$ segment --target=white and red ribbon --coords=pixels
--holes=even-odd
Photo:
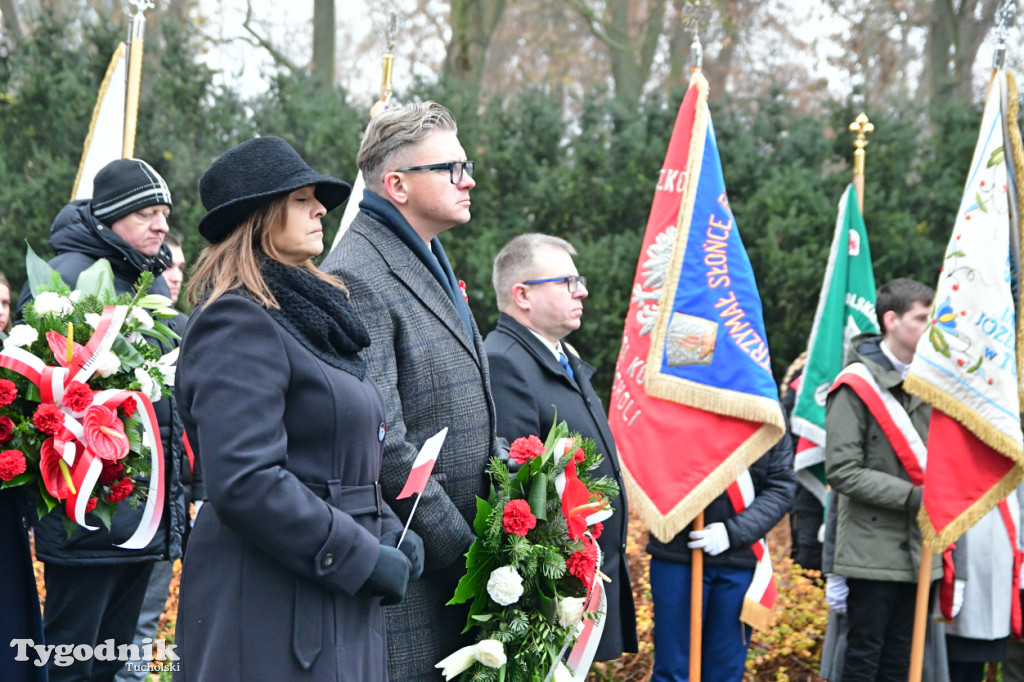
[[[834,390],[841,385],[848,385],[863,402],[882,430],[907,473],[913,485],[920,486],[924,484],[924,473],[927,462],[927,448],[914,426],[908,413],[889,390],[882,389],[866,366],[859,362],[848,365],[836,378],[830,391]]]
[[[770,554],[765,540],[762,538],[750,545],[757,562],[751,583],[744,596],[744,601],[752,604],[756,604],[770,611],[774,605],[777,595],[777,589]],[[748,470],[745,470],[734,483],[727,488],[727,493],[734,509],[737,514],[748,508],[755,498],[755,493],[752,480]],[[749,623],[756,626],[760,624]],[[743,612],[748,612],[744,607]]]

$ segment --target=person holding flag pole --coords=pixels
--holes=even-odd
[[[907,392],[932,404],[919,522],[923,538],[922,559],[952,543],[1016,488],[1023,478],[1024,448],[1021,429],[1022,307],[1020,284],[1022,276],[1020,190],[1016,183],[1024,169],[1024,152],[1018,122],[1018,92],[1014,77],[1002,68],[1007,26],[1014,16],[1013,3],[1002,3],[997,15],[1000,36],[977,142],[953,230],[938,279],[936,297],[904,384]],[[928,575],[922,568],[918,580],[910,674],[912,682],[920,679]],[[1011,604],[1017,601],[1018,582],[1014,582]],[[1012,577],[1019,582],[1019,571],[1014,569]]]
[[[622,476],[631,501],[651,530],[651,581],[655,620],[655,680],[691,680],[740,681],[743,676],[751,626],[769,628],[776,589],[764,536],[788,511],[795,485],[791,449],[773,377],[756,282],[729,205],[707,100],[709,88],[698,64],[680,109],[657,186],[639,261],[612,392],[609,421],[619,452]],[[684,435],[686,448],[666,448],[664,443],[679,442]]]

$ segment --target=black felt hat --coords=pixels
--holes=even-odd
[[[203,175],[199,184],[200,198],[208,213],[200,220],[198,230],[209,241],[215,243],[225,238],[255,210],[279,197],[306,186],[315,186],[315,196],[329,212],[349,198],[351,186],[339,179],[314,171],[284,139],[268,136],[246,141],[227,151],[215,160]]]

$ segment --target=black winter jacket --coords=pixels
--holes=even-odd
[[[35,523],[35,545],[37,557],[43,562],[64,565],[131,563],[180,558],[182,554],[182,538],[187,527],[183,481],[190,480],[189,466],[183,450],[183,426],[170,395],[154,403],[164,452],[167,492],[160,526],[148,547],[138,550],[127,550],[113,546],[128,539],[138,524],[145,506],[130,509],[127,504],[118,505],[113,516],[109,533],[96,519],[93,524],[101,528],[93,533],[79,527],[69,539],[62,525],[60,510],[56,510]],[[51,227],[49,243],[57,254],[49,263],[69,286],[74,287],[80,273],[102,257],[110,262],[114,278],[114,287],[118,294],[130,291],[143,271],[151,271],[156,277],[150,289],[151,293],[170,296],[169,287],[160,275],[171,263],[170,251],[165,244],[155,258],[149,258],[134,250],[119,236],[92,216],[89,200],[78,200],[69,204],[59,213]],[[19,313],[32,297],[27,283],[18,301]],[[164,353],[173,349],[153,339],[148,339]],[[171,327],[180,333],[180,317],[169,322]]]
[[[752,569],[757,563],[750,545],[764,537],[785,515],[790,509],[796,485],[793,467],[793,450],[788,432],[781,440],[752,465],[749,469],[755,492],[755,498],[750,507],[739,514],[735,513],[727,493],[723,493],[709,504],[704,513],[705,526],[715,522],[724,522],[731,545],[727,551],[717,556],[704,555],[706,565],[721,565]],[[691,525],[690,525],[665,544],[652,536],[646,549],[652,556],[669,561],[690,564],[692,551],[687,547]]]

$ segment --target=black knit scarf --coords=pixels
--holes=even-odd
[[[362,380],[366,371],[365,363],[358,352],[371,344],[366,329],[350,304],[345,292],[321,280],[305,269],[287,265],[271,259],[265,259],[261,264],[261,274],[281,308],[268,310],[271,316],[277,321],[319,359]]]

